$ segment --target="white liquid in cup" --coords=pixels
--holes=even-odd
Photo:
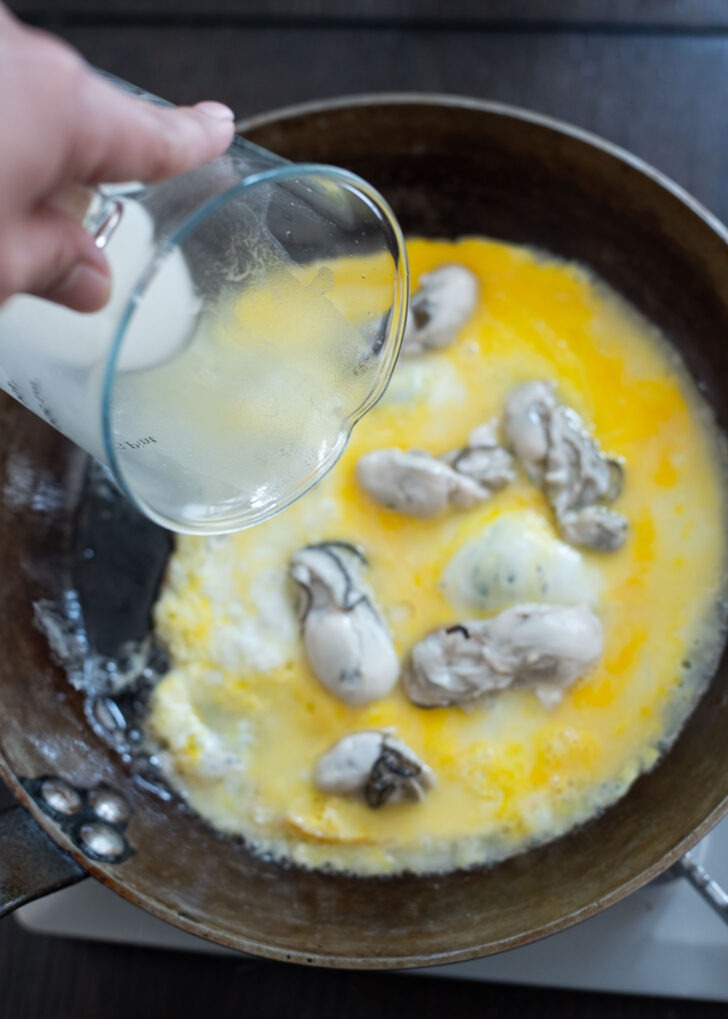
[[[333,463],[347,441],[350,411],[365,401],[374,384],[377,367],[366,338],[325,297],[319,272],[307,284],[298,279],[292,269],[278,268],[243,297],[205,312],[192,339],[176,356],[140,372],[119,372],[115,390],[116,457],[130,488],[143,492],[159,513],[170,515],[182,497],[192,518],[233,516],[247,503],[255,515],[264,516],[310,486],[326,464]]]
[[[112,290],[109,302],[101,311],[91,314],[78,313],[39,298],[23,295],[12,296],[0,309],[0,387],[97,458],[107,463],[102,436],[100,411],[103,374],[116,327],[143,268],[154,255],[153,224],[145,210],[134,201],[124,201],[122,217],[105,251],[111,268]],[[119,360],[119,370],[142,370],[171,357],[183,344],[199,305],[184,259],[179,251],[172,251],[165,274],[166,292],[158,290],[140,305],[135,328],[126,336]]]
[[[134,199],[124,199],[122,217],[105,250],[114,281],[110,303],[97,314],[80,314],[34,297],[14,296],[0,308],[0,386],[111,469],[118,482],[152,519],[180,531],[211,533],[234,530],[266,518],[304,493],[341,454],[352,423],[377,387],[382,370],[371,347],[389,310],[392,296],[392,266],[368,292],[366,258],[303,266],[276,256],[275,268],[260,267],[256,278],[235,284],[214,303],[200,300],[182,251],[173,247],[164,253],[127,322],[113,374],[104,435],[104,388],[110,349],[142,273],[155,256],[152,220]]]

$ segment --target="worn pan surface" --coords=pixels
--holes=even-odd
[[[55,841],[96,877],[132,901],[167,921],[227,946],[265,956],[333,966],[404,967],[456,961],[513,947],[563,928],[602,909],[659,874],[709,830],[728,808],[728,670],[724,659],[707,693],[667,758],[608,813],[565,838],[491,868],[439,877],[362,880],[286,868],[254,857],[240,844],[220,837],[173,800],[164,800],[88,723],[83,695],[70,687],[34,620],[34,605],[70,583],[79,591],[92,643],[105,654],[147,628],[149,604],[170,544],[167,535],[108,497],[83,500],[86,458],[11,400],[0,399],[0,571],[0,771],[15,793]],[[406,232],[442,237],[478,233],[539,246],[590,265],[653,319],[680,349],[723,423],[728,400],[728,256],[725,230],[683,194],[640,163],[576,131],[499,105],[439,97],[364,97],[312,105],[262,117],[245,126],[247,137],[291,159],[338,163],[364,175],[389,198]],[[118,826],[126,848],[119,863],[106,863],[84,851],[80,823],[89,811],[65,819],[41,806],[38,778],[58,775],[82,791],[105,785],[121,793],[132,811],[128,824]]]

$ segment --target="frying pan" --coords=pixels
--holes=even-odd
[[[73,651],[78,684],[83,685],[85,667],[142,638],[149,627],[149,611],[170,546],[170,536],[137,516],[112,490],[91,482],[86,457],[9,398],[0,400],[0,577],[0,773],[21,804],[0,818],[0,885],[7,908],[89,873],[132,902],[168,922],[230,948],[271,958],[338,967],[396,968],[453,962],[509,949],[560,930],[610,905],[672,867],[728,810],[728,669],[724,655],[710,686],[667,757],[610,810],[563,838],[494,866],[440,876],[369,879],[306,871],[257,858],[239,841],[218,835],[167,791],[133,755],[133,709],[73,687],[50,647],[62,638]],[[343,164],[371,181],[389,199],[406,233],[442,237],[476,233],[538,246],[591,267],[654,321],[680,351],[724,427],[728,395],[728,250],[725,229],[679,189],[631,156],[583,133],[536,115],[485,102],[438,96],[398,95],[344,99],[302,106],[254,119],[240,128],[252,140],[291,159]],[[57,628],[37,626],[37,606],[64,605]]]

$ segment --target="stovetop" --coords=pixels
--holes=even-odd
[[[683,878],[650,885],[598,915],[550,938],[489,958],[412,972],[434,976],[602,991],[728,1001],[728,928]],[[24,907],[14,915],[26,930],[52,935],[232,956],[228,951],[174,928],[138,909],[91,879]],[[728,817],[692,853],[722,886],[728,886]]]

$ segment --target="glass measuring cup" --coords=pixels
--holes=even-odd
[[[178,178],[149,186],[136,183],[99,188],[84,223],[104,249],[112,271],[112,296],[105,309],[83,315],[31,296],[17,295],[0,307],[0,386],[104,464],[124,493],[149,517],[172,530],[189,533],[223,533],[258,523],[289,505],[319,481],[341,455],[352,427],[381,395],[391,375],[401,343],[407,303],[407,262],[401,230],[383,198],[366,182],[343,169],[315,164],[292,164],[238,137],[223,156]],[[111,78],[123,88],[154,102],[164,101]]]

